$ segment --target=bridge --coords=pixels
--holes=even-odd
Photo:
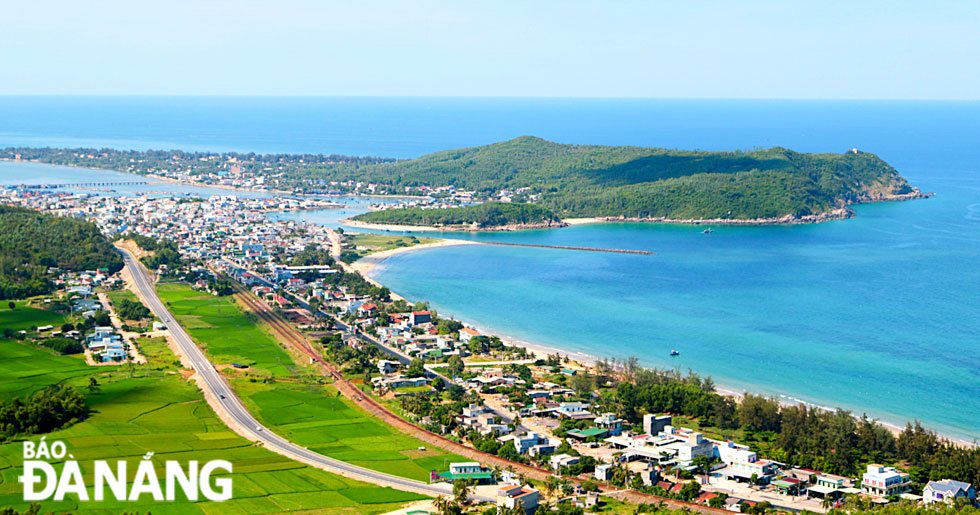
[[[67,183],[49,184],[30,184],[8,185],[7,189],[56,189],[61,188],[84,187],[122,186],[125,185],[147,185],[148,181],[103,181],[101,182]]]

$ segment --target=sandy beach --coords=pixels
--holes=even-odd
[[[386,259],[396,255],[423,249],[472,244],[478,244],[478,242],[466,240],[442,239],[432,243],[416,245],[409,247],[403,247],[382,251],[366,256],[351,264],[351,268],[367,278],[373,269],[379,264]]]
[[[589,224],[603,223],[605,220],[601,218],[595,217],[585,217],[581,218],[566,218],[561,221],[570,226],[584,225]]]
[[[443,230],[435,227],[425,226],[401,225],[368,223],[349,219],[344,219],[339,222],[350,227],[393,232],[439,232]]]

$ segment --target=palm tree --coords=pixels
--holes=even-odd
[[[821,505],[825,510],[829,510],[834,504],[834,502],[831,496],[827,495],[825,495],[821,503]]]
[[[572,492],[572,485],[570,481],[566,478],[562,477],[559,481],[559,484],[563,494],[568,495]]]
[[[445,496],[440,496],[433,500],[433,506],[440,515],[447,515],[449,512],[449,505],[453,503]]]
[[[711,465],[713,461],[712,459],[705,456],[700,455],[695,457],[692,461],[692,465],[696,466],[696,471],[704,476],[706,484],[708,479],[708,473],[710,470]]]
[[[469,479],[456,479],[453,483],[453,491],[454,499],[457,504],[466,504],[468,501],[468,495],[470,484]]]
[[[547,478],[544,484],[544,488],[548,497],[551,497],[558,490],[559,486],[559,482],[558,477],[552,475]]]

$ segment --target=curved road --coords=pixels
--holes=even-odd
[[[125,263],[150,310],[163,321],[174,340],[188,358],[193,369],[200,377],[199,385],[212,394],[219,407],[231,418],[237,422],[250,439],[260,441],[268,448],[286,456],[350,478],[378,485],[434,496],[452,495],[452,486],[445,484],[429,484],[363,468],[313,452],[291,442],[268,430],[249,412],[230,387],[224,378],[214,367],[184,329],[176,322],[159,297],[145,269],[128,250],[120,249]],[[472,500],[489,501],[494,499],[471,495]]]

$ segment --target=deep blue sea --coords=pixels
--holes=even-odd
[[[488,240],[652,250],[651,256],[485,246],[459,246],[403,254],[385,261],[375,276],[408,298],[429,300],[439,311],[522,340],[596,356],[639,356],[647,365],[677,366],[713,376],[721,385],[801,399],[824,406],[840,406],[897,424],[914,417],[941,431],[965,439],[980,437],[980,102],[511,99],[0,97],[0,147],[16,145],[331,153],[402,157],[532,135],[564,143],[625,144],[708,150],[780,146],[808,152],[842,152],[853,147],[876,153],[898,169],[912,184],[937,195],[927,200],[858,206],[856,218],[816,225],[780,227],[718,227],[709,235],[694,227],[641,224],[591,225],[557,230],[471,236]],[[0,180],[36,172],[0,162]],[[334,224],[336,212],[287,215]]]

